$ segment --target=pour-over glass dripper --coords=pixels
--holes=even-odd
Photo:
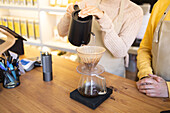
[[[98,63],[102,56],[105,51],[105,48],[104,47],[96,46],[84,46],[77,48],[77,51],[78,55],[80,58],[82,62],[86,67],[89,71],[93,71],[93,70]]]

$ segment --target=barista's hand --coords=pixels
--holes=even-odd
[[[103,17],[104,13],[104,12],[94,6],[88,6],[86,5],[84,9],[82,9],[79,13],[79,17],[84,18],[90,15],[96,16],[96,17],[100,19],[101,18]]]
[[[74,4],[70,3],[72,4],[69,4],[66,11],[67,11],[66,14],[70,16],[74,10],[73,6],[74,8]]]
[[[149,74],[150,77],[149,78],[145,78],[141,80],[140,80],[135,84],[137,84],[137,88],[138,88],[140,92],[144,93],[148,96],[153,97],[168,97],[168,88],[165,80],[162,78],[156,75]]]

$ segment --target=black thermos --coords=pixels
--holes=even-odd
[[[72,13],[72,17],[70,26],[68,35],[68,39],[71,44],[75,46],[87,45],[90,41],[91,32],[92,20],[92,15],[90,15],[84,18],[79,17],[78,14],[81,10],[79,9],[78,5],[74,5],[75,12],[74,10]]]
[[[46,81],[51,81],[53,79],[52,72],[52,58],[51,54],[50,54],[47,52],[44,53],[43,52],[41,56],[42,58],[41,57],[42,61],[43,73],[43,80]]]

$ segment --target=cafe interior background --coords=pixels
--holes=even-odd
[[[0,0],[0,25],[3,25],[8,27],[25,38],[28,41],[24,41],[24,46],[26,46],[33,49],[37,47],[38,50],[51,51],[52,55],[57,55],[64,58],[69,59],[73,61],[76,61],[77,57],[76,52],[76,46],[71,45],[68,40],[67,37],[60,37],[58,34],[57,28],[57,24],[66,11],[66,8],[69,3],[74,3],[77,1],[79,2],[80,0]],[[143,23],[139,32],[133,44],[129,50],[129,66],[126,70],[126,78],[128,78],[132,80],[137,80],[136,74],[137,74],[136,60],[137,50],[142,39],[150,16],[150,13],[154,4],[157,0],[130,0],[133,2],[141,6],[144,12]],[[1,33],[0,36],[0,43],[2,43],[5,36]]]

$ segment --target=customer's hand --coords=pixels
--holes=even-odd
[[[96,16],[96,17],[100,19],[101,18],[103,17],[104,13],[104,12],[94,6],[89,6],[85,5],[85,8],[80,11],[79,13],[79,17],[84,18],[90,15]]]
[[[144,93],[148,96],[153,97],[168,97],[168,88],[165,80],[162,78],[156,75],[149,74],[150,77],[149,78],[145,78],[141,80],[140,80],[136,83],[137,87],[138,88],[140,92]]]

